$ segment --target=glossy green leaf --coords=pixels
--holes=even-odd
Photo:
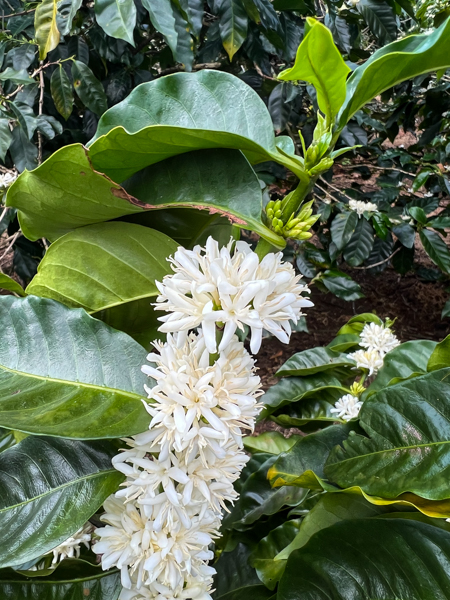
[[[192,69],[192,65],[194,60],[194,45],[190,30],[190,26],[183,13],[175,1],[172,4],[172,9],[175,22],[175,28],[177,35],[177,46],[176,53],[178,62],[179,61],[185,66],[185,70],[189,73]]]
[[[420,239],[428,255],[435,264],[446,273],[450,275],[450,252],[446,243],[438,233],[429,229],[421,229],[419,233]]]
[[[30,239],[35,240],[44,237],[52,241],[78,227],[117,218],[124,215],[142,212],[141,208],[131,203],[122,189],[106,177],[92,169],[85,150],[80,143],[61,148],[34,171],[25,173],[9,188],[7,196],[7,205],[19,209],[18,216],[23,233]]]
[[[177,61],[177,42],[178,38],[176,29],[176,25],[170,0],[143,0],[142,3],[144,7],[149,13],[150,20],[155,29],[162,34],[174,57]]]
[[[78,96],[85,106],[91,110],[100,117],[107,109],[107,100],[105,92],[101,83],[94,75],[90,68],[84,63],[75,59],[72,63],[72,72],[74,88]]]
[[[63,36],[69,35],[71,31],[73,21],[76,15],[82,4],[82,0],[67,0],[67,2],[58,2],[58,9],[57,20],[58,28]]]
[[[4,161],[7,152],[10,146],[12,139],[12,134],[9,125],[9,119],[5,118],[0,118],[0,160]]]
[[[355,230],[344,250],[344,260],[351,266],[359,266],[369,257],[374,243],[374,232],[372,226],[365,218],[361,217],[359,220]]]
[[[355,230],[358,223],[358,214],[354,211],[346,211],[336,215],[331,224],[331,239],[339,250],[344,248],[350,240]]]
[[[100,572],[94,576],[87,577],[83,576],[77,578],[60,581],[46,579],[31,579],[21,578],[11,569],[0,581],[0,592],[2,600],[87,600],[117,600],[122,589],[119,572]]]
[[[115,181],[123,181],[145,167],[175,155],[204,148],[233,148],[242,150],[252,164],[269,160],[280,162],[305,181],[307,176],[299,158],[283,153],[275,143],[272,120],[263,101],[245,82],[226,72],[202,70],[196,73],[176,73],[141,85],[134,89],[126,99],[107,111],[100,120],[97,132],[90,144],[90,155],[94,168],[108,175]]]
[[[124,476],[113,468],[110,460],[117,452],[115,446],[105,441],[83,442],[44,437],[30,436],[0,454],[0,476],[2,491],[0,502],[0,567],[21,564],[47,553],[79,529],[97,510],[108,496],[116,490]]]
[[[21,173],[26,169],[31,170],[37,166],[38,147],[29,139],[27,129],[23,127],[20,122],[12,131],[12,140],[9,149],[14,164],[19,173]]]
[[[289,376],[305,376],[340,367],[355,367],[354,360],[347,358],[346,354],[334,352],[325,347],[317,347],[300,352],[295,354],[284,363],[276,373],[276,375],[284,377]]]
[[[356,68],[347,82],[347,89],[345,101],[340,112],[337,131],[341,131],[346,124],[355,113],[370,100],[386,90],[401,82],[421,74],[450,67],[450,56],[448,52],[448,47],[450,40],[450,19],[447,19],[440,27],[431,33],[408,36],[385,46],[376,51],[364,64]]]
[[[414,340],[403,343],[392,350],[384,357],[383,366],[378,373],[376,378],[368,388],[368,393],[370,394],[391,385],[397,380],[408,378],[415,374],[423,374],[427,372],[427,368],[428,362],[436,346],[436,342],[429,340]]]
[[[299,437],[298,435],[294,435],[286,439],[279,431],[267,431],[256,436],[248,436],[244,437],[244,446],[250,453],[263,452],[277,455],[288,450],[298,441]]]
[[[335,425],[304,437],[293,446],[290,451],[280,456],[269,469],[267,476],[272,486],[276,488],[282,486],[303,486],[322,491],[322,487],[317,484],[317,478],[324,478],[324,466],[330,452],[335,446],[342,443],[348,436],[350,429],[350,425]]]
[[[326,346],[331,350],[335,352],[348,352],[358,346],[360,341],[360,335],[352,333],[345,334],[339,334]]]
[[[402,245],[409,249],[413,248],[415,240],[416,232],[412,226],[408,224],[403,224],[392,228],[392,231],[398,239]]]
[[[49,52],[56,48],[60,40],[60,33],[58,29],[56,20],[57,14],[57,0],[43,0],[37,5],[34,23],[36,40],[39,48],[39,56],[40,60],[44,60]]]
[[[83,439],[122,437],[147,430],[150,418],[141,401],[144,383],[150,381],[140,372],[140,366],[145,363],[146,350],[128,336],[91,317],[83,309],[70,309],[55,301],[32,296],[22,299],[3,295],[0,299],[0,404],[0,426],[27,432]]]
[[[17,84],[28,85],[36,82],[30,77],[26,69],[22,69],[19,71],[15,70],[8,66],[4,71],[0,73],[0,81],[5,81],[9,80]]]
[[[176,251],[177,243],[158,231],[130,223],[110,222],[80,228],[58,239],[49,249],[38,267],[38,272],[27,289],[27,293],[56,300],[70,307],[81,307],[91,314],[140,300],[147,301],[149,312],[152,312],[150,304],[158,293],[155,281],[161,281],[163,277],[171,271],[168,257]]]
[[[276,411],[271,417],[272,420],[283,427],[299,427],[304,431],[315,431],[319,427],[325,427],[333,423],[339,422],[343,423],[344,421],[338,418],[336,414],[331,412],[339,398],[348,393],[348,389],[328,388],[324,388],[313,395],[309,397],[304,398],[301,402],[293,403]]]
[[[248,20],[246,11],[241,0],[218,0],[217,4],[219,20],[219,30],[223,45],[231,61],[245,40],[247,32]]]
[[[215,591],[213,595],[214,600],[265,600],[271,597],[273,593],[268,590],[261,582],[258,577],[255,570],[249,564],[249,559],[250,551],[244,544],[240,543],[232,552],[223,552],[214,567],[217,573],[214,579],[214,585]]]
[[[383,323],[381,319],[376,315],[372,313],[363,313],[353,317],[342,327],[338,330],[338,335],[359,335],[362,331],[365,325],[372,322],[378,325],[382,325]]]
[[[104,30],[106,34],[114,38],[122,39],[134,46],[133,31],[136,24],[136,7],[133,0],[95,0],[95,10],[96,20],[98,24]]]
[[[279,79],[286,80],[303,80],[312,84],[316,89],[319,108],[326,115],[329,125],[338,113],[345,99],[346,93],[346,79],[350,69],[345,63],[339,51],[335,46],[331,32],[321,23],[311,18],[307,18],[309,29],[298,49],[294,66],[280,73]]]
[[[427,371],[434,371],[440,369],[445,368],[450,366],[450,335],[436,345],[430,357],[426,367]]]
[[[302,522],[298,532],[292,542],[277,555],[275,562],[280,561],[284,563],[292,552],[304,546],[311,538],[316,533],[341,521],[345,520],[376,517],[388,511],[388,507],[374,505],[367,501],[364,497],[347,494],[338,494],[326,493],[320,497],[318,501],[305,517]]]
[[[381,0],[360,0],[355,7],[363,17],[369,28],[378,40],[380,44],[384,45],[395,40],[397,36],[397,25],[395,13],[390,5]]]
[[[320,282],[332,293],[336,296],[347,301],[354,301],[363,297],[365,297],[359,284],[353,280],[350,276],[343,272],[335,269],[327,270],[322,273]]]
[[[67,120],[71,114],[73,109],[73,98],[72,85],[63,67],[60,64],[53,72],[51,77],[50,88],[52,97],[56,108],[63,118]]]
[[[365,401],[359,415],[359,424],[367,432],[368,438],[355,433],[331,452],[324,470],[327,479],[341,487],[359,486],[365,493],[393,500],[408,491],[429,500],[442,500],[450,498],[450,369],[442,369],[406,381],[380,391]]]
[[[16,281],[4,273],[0,273],[0,289],[8,290],[20,296],[25,296],[26,294],[24,290],[20,284]]]
[[[450,317],[450,300],[447,300],[447,301],[444,306],[441,314],[441,318],[443,319],[447,317]]]
[[[430,525],[401,519],[357,519],[337,523],[320,531],[302,548],[291,554],[279,586],[277,600],[381,600],[447,600],[450,587],[450,573],[448,569],[450,558],[450,534]]]
[[[276,556],[292,542],[299,531],[301,520],[289,520],[273,530],[265,537],[259,541],[249,558],[250,565],[254,567],[261,581],[271,590],[275,589],[276,584],[280,579],[286,565],[286,561],[280,560],[274,560]]]

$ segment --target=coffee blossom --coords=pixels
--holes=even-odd
[[[362,403],[359,399],[351,394],[346,394],[339,399],[335,404],[335,408],[334,408],[329,411],[333,414],[336,414],[337,418],[344,419],[342,420],[348,421],[358,416]]]
[[[209,353],[217,352],[216,335],[216,326],[223,327],[223,335],[218,351],[224,350],[230,342],[237,329],[244,330],[244,324],[251,328],[251,351],[256,354],[260,348],[263,328],[285,343],[289,342],[291,331],[291,321],[296,324],[302,314],[301,308],[312,306],[312,302],[302,295],[310,290],[300,283],[301,275],[296,275],[292,264],[283,262],[281,253],[267,255],[261,260],[246,242],[231,242],[220,250],[217,242],[209,236],[204,249],[197,245],[192,251],[179,247],[171,261],[174,274],[166,276],[161,283],[157,283],[160,295],[157,299],[156,309],[170,313],[158,319],[164,324],[158,329],[163,332],[184,332],[201,326]]]
[[[18,175],[15,171],[7,171],[3,173],[0,173],[0,192],[5,190],[9,188],[12,184],[17,179]]]
[[[355,211],[360,218],[365,212],[378,212],[378,206],[374,203],[355,200],[351,199],[348,204],[350,210]]]
[[[53,554],[52,566],[60,562],[66,558],[78,558],[80,555],[81,545],[84,545],[89,550],[91,538],[91,534],[94,528],[90,523],[87,523],[70,537],[58,546],[52,550]]]
[[[360,345],[369,350],[377,351],[382,357],[400,344],[400,342],[397,337],[393,334],[390,328],[370,322],[365,325],[360,336]]]

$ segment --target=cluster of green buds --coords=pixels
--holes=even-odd
[[[350,392],[353,396],[358,397],[364,392],[366,388],[359,382],[355,382],[351,385],[350,390]]]
[[[266,207],[266,214],[272,230],[286,238],[291,238],[299,240],[306,240],[312,237],[312,233],[309,231],[318,218],[318,215],[312,215],[312,207],[313,201],[306,203],[302,208],[300,212],[296,217],[293,212],[285,224],[282,218],[282,201],[278,200],[269,202]]]

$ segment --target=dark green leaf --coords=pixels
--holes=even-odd
[[[450,300],[447,300],[442,311],[441,317],[442,319],[448,317],[450,317]]]
[[[360,218],[353,234],[344,251],[344,260],[351,266],[359,266],[369,257],[374,243],[374,233],[371,224],[364,218]]]
[[[60,64],[53,72],[51,79],[50,86],[51,94],[56,108],[63,118],[67,120],[71,114],[73,109],[73,98],[72,85],[63,67]]]
[[[424,225],[428,222],[428,220],[425,212],[421,207],[415,206],[411,206],[413,207],[409,208],[409,212],[414,219],[420,223]]]
[[[347,301],[353,301],[363,297],[364,295],[359,284],[352,279],[349,275],[337,270],[328,270],[323,272],[320,280],[327,289],[336,296]]]
[[[244,6],[240,0],[217,0],[217,4],[219,20],[219,30],[223,45],[231,61],[236,53],[244,42],[247,33],[248,19]]]
[[[10,146],[12,139],[12,134],[9,125],[9,120],[6,118],[0,118],[0,160],[4,161],[6,154]]]
[[[414,261],[414,248],[400,247],[400,249],[396,252],[392,258],[392,264],[396,272],[401,273],[399,274],[404,275],[413,269]]]
[[[346,211],[336,215],[331,224],[331,240],[335,243],[337,248],[340,250],[344,248],[350,240],[355,230],[358,223],[358,214],[354,211]]]
[[[171,50],[175,60],[178,60],[177,53],[177,43],[178,39],[175,20],[170,0],[143,0],[142,3],[145,9],[148,11],[152,25],[163,35],[166,42]]]
[[[133,31],[136,24],[136,7],[133,0],[95,0],[95,11],[97,23],[102,27],[106,34],[114,38],[122,39],[134,46]]]
[[[8,290],[20,296],[26,296],[25,292],[21,285],[16,281],[4,273],[0,273],[0,289]]]
[[[87,65],[80,61],[74,60],[72,64],[72,74],[74,82],[74,88],[77,94],[84,105],[100,117],[107,109],[107,99],[102,85]]]
[[[28,137],[28,132],[20,123],[14,127],[12,134],[12,141],[9,148],[13,162],[19,173],[23,172],[25,169],[32,170],[37,166],[37,162],[38,150],[35,144],[32,143]]]
[[[294,435],[286,439],[282,434],[277,431],[267,431],[256,436],[246,436],[244,439],[244,446],[250,453],[263,452],[276,455],[289,450],[298,440],[300,436]]]
[[[82,439],[122,437],[147,430],[150,417],[142,404],[143,386],[149,380],[140,372],[140,366],[145,363],[145,350],[125,334],[115,330],[91,317],[83,309],[70,309],[55,301],[31,296],[21,299],[10,296],[0,296],[0,317],[2,325],[0,332],[0,426],[32,433],[54,435]]]
[[[0,75],[0,81],[5,81],[9,80],[17,84],[28,85],[34,83],[34,81],[29,75],[26,69],[21,69],[19,72],[9,67],[7,67]]]
[[[60,31],[62,35],[69,35],[72,28],[72,24],[77,12],[80,8],[82,4],[82,0],[63,0],[58,2],[57,9],[58,9],[57,18],[57,24]]]
[[[334,352],[326,348],[320,347],[309,349],[295,354],[284,363],[275,375],[284,377],[289,376],[303,376],[310,375],[338,367],[354,367],[355,363],[344,354]]]
[[[392,228],[392,231],[401,243],[401,244],[407,248],[413,248],[415,240],[415,234],[416,234],[415,230],[412,226],[407,224],[396,226]]]
[[[176,53],[177,59],[185,65],[185,71],[191,71],[194,58],[194,46],[192,36],[191,36],[189,24],[175,2],[172,2],[172,7],[175,23],[175,27],[177,35],[177,46]]]
[[[397,36],[397,23],[395,14],[391,7],[388,3],[383,0],[360,0],[355,6],[366,22],[368,26],[381,45],[394,41]]]
[[[446,273],[450,275],[450,252],[447,245],[439,234],[434,231],[427,229],[420,230],[419,235],[425,250],[433,262]]]
[[[21,564],[40,556],[53,549],[85,524],[108,496],[116,490],[124,476],[113,468],[111,460],[118,450],[110,442],[100,441],[90,443],[45,437],[29,436],[18,444],[0,453],[0,476],[3,493],[0,502],[0,567]]]

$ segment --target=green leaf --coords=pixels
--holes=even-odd
[[[27,288],[27,293],[56,300],[70,307],[83,308],[90,314],[108,310],[108,323],[112,324],[115,308],[125,317],[120,329],[131,335],[139,330],[144,334],[149,321],[155,328],[156,320],[151,303],[159,293],[155,284],[171,271],[167,258],[177,250],[177,243],[158,231],[130,223],[110,222],[80,228],[58,239],[48,250],[38,267],[38,272]],[[94,316],[102,318],[103,313]],[[145,343],[150,344],[150,337]]]
[[[359,284],[352,279],[349,275],[338,270],[335,269],[331,270],[327,270],[322,273],[320,280],[327,289],[336,296],[347,301],[353,301],[363,297],[364,295]]]
[[[369,257],[374,243],[374,232],[371,224],[364,218],[360,218],[353,234],[344,251],[344,260],[351,266],[359,266]]]
[[[344,393],[348,393],[348,389],[328,388],[324,388],[315,394],[304,398],[301,402],[293,403],[271,415],[270,419],[285,428],[297,427],[301,428],[303,432],[312,431],[317,431],[318,427],[325,427],[333,423],[339,422],[344,423],[344,421],[331,412],[337,401]]]
[[[308,435],[299,440],[289,451],[279,457],[270,468],[267,475],[271,485],[276,488],[282,486],[290,486],[309,487],[322,491],[322,487],[317,482],[317,478],[324,478],[324,466],[330,452],[337,444],[341,444],[348,436],[350,425],[334,425],[315,433]]]
[[[406,381],[382,390],[365,400],[359,414],[359,424],[367,433],[368,437],[354,434],[331,452],[324,470],[328,479],[341,487],[359,486],[366,494],[390,499],[394,499],[407,492],[412,493],[429,500],[442,500],[450,498],[450,369],[442,369]]]
[[[345,99],[346,93],[346,79],[350,69],[345,63],[333,40],[331,32],[321,23],[311,18],[307,18],[307,22],[310,28],[298,49],[294,66],[281,72],[278,78],[284,80],[305,80],[316,87],[318,104],[321,111],[326,115],[328,124],[330,124],[339,111]]]
[[[69,35],[71,31],[73,21],[76,15],[82,4],[82,0],[66,0],[66,2],[62,1],[58,2],[58,7],[57,20],[58,28],[63,36]]]
[[[250,565],[254,567],[261,581],[271,590],[275,589],[276,584],[280,579],[286,565],[286,561],[274,559],[284,548],[290,544],[299,531],[301,520],[290,520],[271,531],[268,535],[259,541],[249,558]]]
[[[320,497],[318,501],[305,517],[302,522],[299,530],[292,542],[277,555],[275,562],[284,562],[293,551],[305,546],[312,536],[318,532],[339,522],[345,520],[376,517],[390,509],[374,505],[367,501],[364,497],[348,494],[339,494],[327,493]]]
[[[447,317],[450,317],[450,300],[447,300],[447,301],[444,306],[441,314],[441,318],[443,319]]]
[[[0,426],[29,433],[52,435],[82,439],[122,437],[145,431],[151,419],[142,403],[143,385],[149,381],[140,371],[140,366],[145,363],[146,350],[125,334],[112,329],[103,323],[91,317],[82,309],[70,309],[52,300],[30,296],[22,299],[3,295],[0,299],[0,319],[2,326],[0,333]]]
[[[37,146],[28,138],[28,130],[20,123],[15,126],[12,132],[12,141],[9,148],[14,165],[20,174],[26,169],[31,170],[37,166],[37,161],[38,151]]]
[[[359,335],[362,331],[365,325],[372,322],[378,325],[382,325],[383,323],[381,319],[376,315],[372,313],[363,313],[353,317],[338,331],[338,335]],[[331,344],[328,345],[331,347]]]
[[[214,579],[214,585],[215,591],[213,595],[214,600],[265,600],[271,598],[272,594],[261,582],[258,577],[255,570],[251,568],[248,562],[250,553],[248,548],[240,542],[232,552],[223,552],[214,567],[217,573]]]
[[[47,553],[77,531],[97,510],[108,496],[116,490],[124,476],[113,468],[111,460],[118,450],[108,441],[99,441],[90,443],[45,437],[29,436],[18,444],[0,453],[0,476],[2,491],[0,502],[0,567],[21,564]]]
[[[387,45],[375,52],[365,63],[354,70],[347,83],[347,91],[345,101],[340,112],[336,134],[340,132],[353,115],[369,101],[386,90],[401,82],[421,74],[450,67],[450,55],[447,50],[450,39],[450,19],[447,19],[439,28],[429,34],[411,35]]]
[[[176,24],[170,0],[143,0],[142,3],[144,7],[149,13],[150,20],[155,29],[163,35],[166,42],[172,52],[174,59],[178,61],[177,50],[177,44],[178,38],[176,28]]]
[[[323,347],[318,347],[300,352],[295,354],[284,363],[276,373],[277,376],[285,377],[288,376],[302,376],[310,375],[339,367],[354,367],[355,363],[344,354],[335,352]]]
[[[359,0],[355,7],[363,17],[368,26],[381,45],[387,44],[394,41],[397,36],[397,27],[396,16],[390,5],[382,0]]]
[[[136,7],[133,0],[95,0],[95,13],[97,22],[107,35],[117,39],[122,39],[134,46],[133,32],[136,24]]]
[[[299,377],[284,377],[267,391],[262,398],[265,406],[265,415],[270,414],[275,410],[293,402],[297,402],[308,396],[315,396],[327,388],[334,388],[339,390],[343,390],[340,380],[332,373],[325,371],[307,376],[303,375]]]
[[[445,368],[450,366],[450,334],[446,338],[436,345],[429,359],[426,370],[429,371],[434,371],[440,369]]]
[[[398,239],[402,245],[409,249],[414,246],[416,232],[414,228],[410,225],[406,224],[402,224],[392,228],[392,231]]]
[[[250,453],[263,452],[277,455],[288,450],[297,442],[299,438],[296,434],[286,439],[279,431],[267,431],[256,436],[248,436],[244,437],[244,446]]]
[[[47,578],[28,579],[20,576],[11,569],[9,576],[9,569],[0,581],[0,593],[3,600],[49,600],[86,600],[86,598],[94,600],[117,600],[122,588],[119,572],[105,572],[99,571],[95,576],[75,573],[72,581],[70,578],[62,581],[57,581]],[[63,563],[72,562],[71,559],[65,559]]]
[[[414,206],[410,208],[409,207],[409,212],[414,219],[420,223],[424,225],[427,224],[428,220],[425,212],[422,207]]]
[[[384,357],[383,366],[378,373],[376,378],[368,389],[368,393],[372,393],[390,385],[397,379],[406,379],[415,374],[419,374],[426,373],[428,362],[436,346],[436,342],[429,340],[413,340],[401,344],[392,350]]]
[[[223,45],[231,61],[245,40],[247,34],[248,18],[244,6],[240,0],[218,0],[217,4],[219,20],[219,30]]]
[[[429,226],[436,229],[443,229],[450,228],[450,216],[445,217],[444,215],[443,217],[439,217],[433,218],[429,220]]]
[[[58,29],[56,20],[57,16],[57,0],[42,0],[40,4],[37,5],[34,22],[35,34],[36,39],[39,49],[39,59],[44,60],[49,52],[53,50],[58,46],[60,39],[60,33]]]
[[[420,238],[425,250],[433,262],[442,270],[446,273],[450,275],[450,252],[446,244],[439,234],[434,231],[427,229],[421,229],[419,233]]]
[[[19,178],[8,191],[7,204],[19,209],[19,221],[25,235],[31,239],[43,237],[54,240],[75,228],[141,212],[144,225],[145,211],[184,207],[208,210],[215,215],[222,215],[242,227],[251,229],[278,247],[284,246],[284,239],[267,228],[261,221],[262,195],[258,178],[242,154],[232,150],[215,150],[194,152],[168,160],[163,163],[149,167],[125,183],[129,193],[92,168],[84,148],[78,144],[65,147],[56,152],[36,170]],[[180,224],[180,231],[191,225],[184,235],[189,240],[200,226],[207,229],[208,222],[194,210],[190,218],[184,211]],[[171,235],[176,224],[177,216],[157,213],[147,221],[150,226],[155,227],[154,222],[161,223],[162,229]]]
[[[72,74],[74,82],[74,88],[78,96],[85,106],[100,116],[107,110],[107,99],[101,82],[96,78],[91,70],[87,65],[80,61],[74,60],[72,63]]]
[[[354,211],[346,211],[336,215],[331,224],[331,239],[339,250],[342,250],[350,240],[355,230],[358,223],[358,214]]]
[[[194,46],[189,24],[174,0],[172,1],[172,9],[175,22],[175,27],[177,35],[177,48],[176,50],[177,60],[184,64],[186,71],[191,71],[194,58]]]
[[[360,339],[359,335],[354,333],[347,333],[338,335],[326,346],[331,350],[335,352],[347,352],[352,349],[359,345]]]
[[[12,134],[9,125],[9,119],[5,118],[0,118],[0,160],[4,161],[7,152],[10,146],[12,139]]]
[[[358,519],[341,522],[320,531],[312,537],[308,544],[290,555],[277,595],[278,600],[293,600],[299,598],[303,600],[388,600],[447,600],[450,587],[450,574],[448,568],[450,557],[450,534],[438,528],[422,523],[399,519]]]
[[[5,81],[9,80],[17,84],[28,85],[36,82],[31,78],[25,68],[17,71],[8,66],[4,71],[0,73],[0,81]]]
[[[50,88],[53,101],[57,110],[66,121],[71,114],[73,109],[73,98],[72,85],[62,65],[60,63],[59,67],[55,68],[51,77]]]
[[[147,166],[175,155],[204,148],[233,148],[242,150],[252,164],[272,160],[283,164],[304,181],[309,179],[299,158],[282,152],[276,145],[272,121],[264,102],[244,81],[226,72],[203,70],[196,73],[176,73],[141,85],[134,89],[125,100],[108,110],[100,120],[97,133],[90,143],[90,155],[94,168],[120,182]]]
[[[393,267],[398,274],[404,275],[413,269],[414,261],[414,256],[415,252],[414,248],[409,248],[400,246],[397,252],[393,255],[392,259],[392,263]]]
[[[16,281],[4,273],[0,273],[0,289],[8,290],[20,296],[26,296],[25,292],[21,285]]]

